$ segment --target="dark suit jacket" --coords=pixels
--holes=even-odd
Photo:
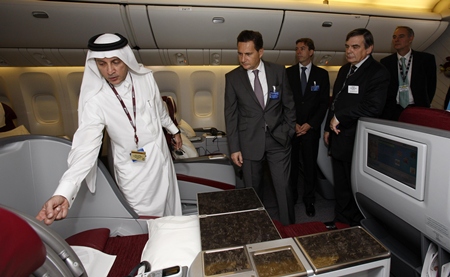
[[[329,109],[325,131],[330,132],[330,148],[332,157],[344,161],[351,162],[353,153],[353,149],[358,119],[361,117],[379,117],[383,109],[385,103],[389,79],[389,73],[385,67],[375,60],[370,56],[345,83],[346,77],[349,71],[351,65],[348,63],[340,68],[334,85],[333,92],[334,111],[332,110],[333,104]],[[338,135],[330,131],[329,122],[335,115],[339,122],[338,130],[342,131]],[[358,93],[348,93],[348,89],[349,85],[358,87]]]
[[[434,55],[424,52],[412,51],[413,58],[412,63],[410,86],[414,100],[414,104],[417,106],[426,107],[430,107],[432,101],[435,94],[437,81],[436,70],[436,64]],[[389,85],[386,103],[383,113],[382,118],[393,119],[395,107],[397,103],[396,99],[399,85],[398,68],[398,63],[397,52],[384,58],[380,61],[389,71],[391,77]]]
[[[269,90],[267,103],[263,111],[258,101],[250,83],[246,70],[240,66],[225,75],[226,80],[225,93],[225,115],[227,139],[230,147],[230,153],[241,151],[243,158],[251,160],[259,160],[263,157],[265,148],[265,124],[267,124],[272,137],[284,147],[290,147],[291,139],[295,131],[295,110],[293,96],[288,83],[284,66],[264,61],[265,71]],[[270,99],[270,94],[274,86],[279,93],[278,99]]]
[[[300,66],[298,63],[286,69],[287,75],[291,89],[292,89],[294,96],[296,111],[296,122],[300,125],[307,123],[314,129],[318,131],[317,133],[320,137],[320,128],[328,107],[330,95],[330,86],[329,75],[327,71],[314,65],[312,65],[306,88],[304,95],[302,96],[300,76]],[[318,86],[317,90],[313,91],[312,89],[314,85]]]

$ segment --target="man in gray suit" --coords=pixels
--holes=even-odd
[[[263,40],[261,34],[255,31],[243,30],[237,38],[237,44],[240,66],[226,74],[225,101],[225,116],[227,136],[230,148],[231,158],[236,165],[242,168],[245,186],[254,188],[262,201],[263,166],[266,161],[269,167],[278,203],[279,217],[282,224],[287,225],[295,222],[294,204],[289,188],[291,140],[295,132],[295,111],[293,95],[286,76],[286,72],[283,66],[263,61]]]

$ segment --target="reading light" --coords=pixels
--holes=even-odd
[[[175,56],[176,54],[176,64],[181,65],[186,65],[187,62],[185,57],[184,54],[180,53],[176,53]]]
[[[51,61],[44,55],[40,53],[34,53],[33,56],[41,65],[46,66],[51,66],[53,65]]]
[[[220,65],[220,54],[218,53],[213,53],[211,56],[212,59],[211,64],[214,65]]]
[[[318,64],[320,65],[324,65],[322,66],[328,65],[328,64],[332,57],[331,55],[325,55],[319,60]]]

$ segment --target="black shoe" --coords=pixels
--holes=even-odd
[[[325,225],[328,230],[336,230],[337,228],[335,224],[335,221],[334,220],[329,222],[324,222]]]
[[[308,203],[304,205],[306,209],[305,209],[307,216],[312,217],[316,216],[315,215],[315,210],[314,203]]]

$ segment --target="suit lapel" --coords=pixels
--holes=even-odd
[[[268,88],[268,92],[266,104],[265,109],[271,104],[270,93],[272,90],[273,92],[273,87],[276,87],[278,91],[281,88],[279,87],[281,84],[276,83],[276,75],[269,63],[264,62],[265,73],[267,81]],[[278,96],[281,97],[281,95]]]
[[[410,70],[412,70],[411,73],[411,80],[409,80],[410,84],[411,87],[414,80],[418,80],[423,81],[421,77],[419,74],[420,70],[419,69],[419,65],[422,64],[420,55],[416,54],[418,53],[412,50],[411,55],[412,53],[412,66]]]
[[[295,90],[293,93],[301,95],[301,90],[300,73],[300,66],[297,62],[297,64],[294,68],[293,72],[295,76],[293,76],[294,86],[290,89]]]

